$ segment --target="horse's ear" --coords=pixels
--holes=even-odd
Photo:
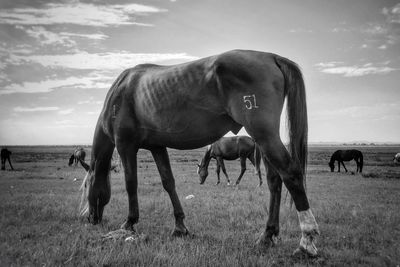
[[[90,166],[83,161],[81,160],[79,160],[84,169],[88,172],[89,172],[90,168]]]

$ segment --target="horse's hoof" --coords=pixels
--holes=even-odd
[[[123,223],[120,228],[128,231],[136,232],[134,228],[134,224],[128,221],[127,221]]]
[[[305,248],[301,246],[299,246],[293,253],[292,255],[296,257],[309,257],[314,258],[318,256],[318,252],[315,246]]]
[[[263,233],[257,238],[256,243],[257,247],[261,250],[265,250],[275,246],[279,243],[277,242],[281,239],[279,237],[274,235],[270,236],[266,236],[265,233]]]
[[[178,228],[174,229],[174,230],[171,235],[174,237],[179,237],[188,236],[189,234],[189,232],[186,228],[182,229],[176,229]]]

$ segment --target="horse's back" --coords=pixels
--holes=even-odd
[[[239,157],[245,157],[254,152],[254,142],[251,137],[245,136],[234,136],[232,137],[223,137],[216,142],[214,148],[214,153],[218,153],[226,159],[236,159]]]
[[[117,133],[117,135],[135,135],[135,139],[149,146],[163,145],[174,148],[183,149],[194,148],[203,146],[218,139],[229,131],[237,133],[243,125],[243,121],[240,117],[244,110],[243,99],[244,95],[256,94],[265,97],[269,102],[264,101],[262,109],[273,106],[280,113],[281,109],[274,99],[269,99],[268,95],[276,96],[275,88],[261,86],[266,82],[273,84],[278,84],[283,88],[283,76],[274,59],[276,55],[263,52],[238,50],[234,50],[222,54],[172,66],[163,66],[151,64],[139,65],[123,72],[113,85],[107,96],[105,105],[101,115],[102,123],[108,136],[114,138],[114,128],[123,129],[124,133]],[[279,100],[283,106],[283,89]],[[259,120],[266,120],[262,115]]]

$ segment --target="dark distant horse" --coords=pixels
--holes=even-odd
[[[394,156],[393,161],[393,162],[398,163],[400,163],[400,153],[398,153]]]
[[[265,229],[257,242],[260,247],[271,246],[279,233],[279,215],[282,181],[288,189],[294,201],[298,214],[302,234],[300,246],[295,252],[305,252],[311,255],[318,254],[313,241],[318,232],[318,226],[311,210],[304,186],[307,154],[307,113],[305,87],[300,69],[294,62],[274,54],[254,51],[233,50],[222,54],[172,66],[162,66],[151,64],[143,64],[123,71],[110,88],[105,100],[103,109],[98,120],[94,135],[90,165],[80,161],[87,171],[82,188],[86,188],[83,193],[88,202],[88,220],[94,224],[101,222],[104,208],[110,199],[110,163],[115,145],[124,167],[126,189],[128,194],[129,210],[128,217],[121,227],[132,231],[139,218],[137,166],[137,152],[141,148],[150,150],[160,173],[162,183],[172,202],[175,219],[175,228],[173,232],[175,236],[187,235],[188,231],[184,223],[184,213],[175,188],[175,184],[166,147],[177,149],[195,149],[214,142],[230,131],[237,133],[243,126],[260,148],[264,162],[268,164],[267,180],[270,190],[270,202],[269,217]],[[288,153],[280,138],[279,130],[281,114],[285,98],[287,102],[290,144]]]
[[[356,172],[358,172],[362,173],[363,163],[363,154],[358,150],[353,149],[351,150],[338,150],[333,153],[330,160],[329,165],[332,173],[334,170],[335,166],[334,162],[338,160],[338,172],[340,172],[340,164],[342,164],[346,172],[347,172],[347,170],[344,164],[344,161],[350,161],[354,159],[355,160],[357,165],[357,169]]]
[[[203,184],[208,176],[208,166],[211,159],[213,158],[217,160],[217,170],[216,170],[218,179],[217,184],[220,184],[220,170],[221,168],[226,177],[228,185],[231,183],[225,169],[224,160],[235,160],[240,158],[241,166],[241,171],[239,176],[236,181],[235,185],[239,184],[246,169],[246,159],[249,159],[254,166],[259,177],[259,185],[262,186],[262,178],[260,168],[261,153],[259,149],[252,138],[245,136],[236,136],[232,137],[223,137],[207,147],[206,151],[202,159],[197,172],[200,178],[200,183]]]
[[[80,160],[85,161],[85,159],[86,153],[84,149],[85,148],[79,147],[75,149],[73,153],[70,157],[68,165],[71,166],[75,161],[75,167],[77,164]]]
[[[8,149],[5,148],[1,149],[1,170],[5,170],[5,164],[7,159],[12,170],[14,170],[14,169],[11,162],[10,157],[10,156],[12,153]]]

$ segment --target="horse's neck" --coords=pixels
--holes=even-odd
[[[208,168],[209,163],[211,159],[212,146],[210,145],[206,147],[208,148],[207,149],[202,160],[202,165],[207,168]]]

